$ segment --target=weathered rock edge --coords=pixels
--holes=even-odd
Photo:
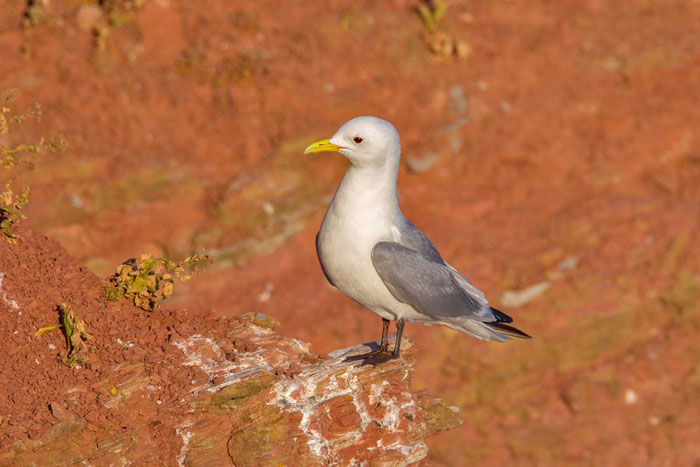
[[[115,365],[113,376],[104,382],[105,391],[114,395],[103,403],[112,410],[128,413],[133,417],[153,403],[161,413],[170,409],[181,414],[186,406],[186,415],[163,418],[179,420],[175,426],[169,427],[179,435],[181,442],[162,462],[184,465],[304,465],[353,464],[367,461],[382,465],[403,465],[421,460],[428,454],[425,439],[428,435],[459,425],[461,421],[456,408],[448,407],[424,392],[412,393],[410,385],[414,349],[407,340],[401,358],[373,368],[343,361],[347,355],[365,352],[369,349],[363,345],[333,352],[330,359],[307,363],[319,359],[309,353],[308,344],[278,334],[269,327],[274,321],[254,316],[234,323],[226,339],[216,339],[197,334],[172,342],[186,356],[180,365],[198,367],[207,377],[192,382],[191,389],[171,408],[155,397],[156,388],[139,363]],[[86,427],[86,421],[72,416],[56,423],[41,439],[15,442],[10,451],[0,455],[0,462],[21,465],[71,464],[81,462],[102,464],[125,463],[140,459],[149,442],[147,430],[138,429],[116,435],[106,424]],[[230,339],[245,343],[240,350],[226,353],[221,347]]]

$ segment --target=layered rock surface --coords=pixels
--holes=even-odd
[[[2,354],[2,367],[8,382],[0,415],[0,431],[4,431],[0,463],[13,465],[163,463],[170,465],[310,465],[374,463],[384,465],[403,465],[421,460],[427,455],[425,436],[461,424],[458,412],[425,393],[410,390],[414,350],[407,340],[401,358],[376,367],[344,362],[345,356],[368,351],[367,345],[335,351],[326,360],[310,352],[309,345],[277,333],[278,323],[270,317],[252,313],[237,319],[206,319],[173,312],[144,313],[130,306],[105,302],[99,295],[99,280],[78,266],[51,241],[23,227],[23,243],[14,247],[0,245],[0,270],[3,280],[0,307],[9,330],[11,349]],[[93,336],[89,361],[77,368],[66,368],[57,361],[66,343],[57,331],[36,339],[32,331],[49,323],[55,312],[51,289],[74,306]],[[43,291],[32,297],[29,284]],[[86,287],[80,301],[74,294]],[[33,275],[26,271],[44,271]]]

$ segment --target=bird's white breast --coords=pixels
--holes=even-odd
[[[325,272],[337,288],[349,297],[383,317],[389,319],[396,319],[414,311],[411,307],[396,300],[376,272],[371,257],[373,247],[381,241],[400,241],[400,232],[396,225],[396,214],[386,212],[386,207],[372,203],[360,203],[356,198],[351,202],[347,202],[339,191],[328,209],[320,229],[318,247],[319,258]]]

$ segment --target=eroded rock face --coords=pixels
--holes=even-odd
[[[366,347],[360,346],[334,352],[333,358],[301,366],[293,363],[306,362],[310,357],[307,345],[293,339],[284,338],[263,327],[249,324],[235,335],[253,345],[254,350],[236,353],[234,362],[217,360],[204,355],[219,355],[223,353],[214,341],[196,335],[178,344],[188,356],[187,364],[200,366],[215,381],[223,381],[216,385],[202,385],[196,390],[201,394],[197,405],[209,413],[209,417],[194,416],[192,421],[184,421],[180,431],[190,441],[180,460],[197,464],[203,461],[202,456],[213,462],[212,456],[227,454],[236,465],[270,464],[280,462],[290,465],[312,464],[329,462],[342,464],[372,460],[401,463],[415,462],[426,456],[427,450],[424,440],[428,434],[460,424],[458,413],[449,409],[451,416],[437,420],[434,401],[424,395],[412,393],[409,388],[411,367],[407,360],[396,360],[375,368],[343,362],[346,355],[368,351]],[[233,429],[224,435],[211,433],[212,417],[227,417]],[[403,357],[411,362],[412,352],[409,345]],[[226,453],[219,447],[226,443]]]
[[[4,336],[0,354],[0,465],[70,465],[82,462],[97,465],[151,464],[182,465],[339,465],[375,463],[383,465],[403,465],[420,460],[427,454],[425,436],[460,424],[458,413],[426,394],[411,392],[410,385],[414,352],[409,341],[404,342],[401,358],[374,368],[344,361],[345,356],[368,351],[366,345],[335,351],[326,360],[310,352],[309,345],[278,333],[279,322],[262,314],[247,314],[237,318],[219,318],[169,310],[145,312],[124,301],[108,302],[101,291],[102,281],[80,266],[54,242],[19,223],[22,240],[15,246],[0,242],[0,334]],[[59,329],[37,336],[35,331],[56,321],[56,304],[68,303],[83,320],[90,334],[85,361],[70,368],[61,364],[67,340]]]
[[[115,411],[133,417],[151,410],[180,412],[180,416],[166,416],[180,440],[165,457],[181,465],[284,465],[353,464],[371,461],[387,465],[402,465],[423,459],[427,453],[425,436],[461,424],[457,409],[446,407],[426,394],[410,392],[410,376],[414,350],[407,341],[402,357],[374,368],[344,361],[345,356],[368,351],[366,345],[335,351],[330,359],[322,360],[310,353],[307,344],[284,336],[251,320],[241,319],[225,338],[215,339],[198,333],[170,343],[183,353],[182,371],[200,370],[189,391],[167,406],[155,396],[163,383],[145,375],[141,364],[119,365],[110,380],[103,383],[107,393],[113,388],[111,397],[98,401]],[[12,451],[0,456],[1,460],[22,464],[51,462],[61,459],[71,462],[136,462],[146,460],[150,438],[148,425],[116,435],[98,420],[83,420],[72,417],[63,420],[59,420],[41,439],[14,443]],[[57,414],[63,413],[57,403]]]
[[[367,347],[359,346],[334,352],[331,359],[314,362],[306,344],[282,336],[265,327],[245,323],[231,335],[245,350],[237,350],[226,359],[224,350],[213,340],[196,334],[176,344],[188,356],[185,365],[199,366],[216,384],[205,382],[194,388],[191,404],[194,408],[177,429],[184,441],[178,460],[190,465],[214,464],[232,461],[237,465],[253,465],[282,463],[287,465],[332,464],[352,464],[370,460],[390,464],[405,464],[421,460],[427,455],[426,435],[461,424],[457,409],[448,408],[426,395],[410,392],[410,376],[413,351],[408,343],[403,359],[392,361],[376,368],[343,362],[346,356],[368,351]]]

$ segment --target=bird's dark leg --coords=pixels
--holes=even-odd
[[[392,354],[393,358],[399,358],[401,340],[404,327],[404,319],[400,319],[396,322],[397,332],[395,342],[395,347]]]
[[[383,323],[383,327],[381,340],[380,345],[380,351],[387,351],[388,347],[388,330],[390,322],[390,320],[383,318],[382,319]]]
[[[365,354],[351,356],[346,358],[345,361],[364,360],[375,355],[382,353],[386,353],[388,350],[388,331],[390,320],[383,318],[382,317],[383,325],[382,335],[379,348]]]
[[[346,361],[353,360],[364,360],[362,365],[371,365],[376,366],[392,359],[398,358],[400,354],[400,346],[404,325],[404,319],[399,319],[396,323],[397,331],[394,350],[392,352],[388,352],[388,345],[386,337],[386,333],[388,329],[388,320],[384,320],[384,330],[382,338],[382,342],[379,349],[370,353],[346,358]]]

